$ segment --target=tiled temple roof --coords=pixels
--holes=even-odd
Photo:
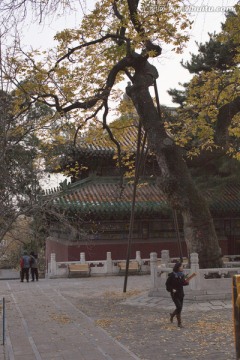
[[[95,129],[91,128],[88,133],[83,136],[79,139],[74,150],[78,156],[85,156],[95,158],[112,158],[117,152],[117,147],[115,143],[111,140],[107,132],[103,132],[100,137],[99,129]],[[110,127],[114,137],[117,141],[121,148],[122,153],[127,149],[131,149],[134,153],[136,151],[137,145],[138,127],[131,122],[133,121],[129,121],[121,123],[118,121],[116,121],[112,123],[111,122]],[[143,136],[143,130],[142,133]]]
[[[240,184],[236,184],[232,185],[229,185],[224,187],[221,191],[219,190],[206,191],[205,195],[206,199],[210,205],[210,210],[216,214],[221,213],[228,215],[226,214],[235,214],[239,216],[240,216]]]
[[[95,178],[88,178],[73,184],[66,194],[54,198],[54,204],[70,210],[78,211],[83,215],[93,215],[102,218],[122,217],[129,216],[131,210],[131,206],[133,189],[133,185],[125,182],[125,183],[122,187],[119,178],[93,177]],[[165,214],[169,212],[169,208],[164,197],[159,194],[159,190],[155,182],[151,181],[146,185],[142,184],[137,191],[135,212],[137,216],[145,216],[150,217],[160,213]]]
[[[90,144],[86,145],[79,146],[76,148],[79,156],[94,157],[92,158],[108,157],[112,158],[115,152],[115,150],[113,147],[107,146],[100,146],[96,144]]]
[[[79,181],[71,185],[69,189],[62,193],[54,197],[54,202],[55,206],[59,206],[76,212],[80,212],[82,216],[93,215],[100,218],[116,218],[129,216],[132,201],[133,185],[125,182],[122,188],[119,178],[109,177],[89,177],[89,178]],[[136,199],[135,213],[137,217],[146,217],[150,218],[156,216],[163,216],[168,215],[171,211],[164,196],[160,193],[160,189],[155,180],[149,179],[139,186],[137,190]],[[205,196],[210,206],[211,213],[216,216],[227,216],[230,214],[236,216],[240,216],[240,184],[238,185],[230,185],[226,187],[220,192],[215,190],[206,192]]]

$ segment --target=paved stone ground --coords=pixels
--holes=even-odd
[[[105,289],[96,297],[91,299],[82,294],[81,298],[75,298],[71,292],[65,293],[64,296],[71,300],[79,309],[93,318],[98,326],[102,327],[113,336],[135,353],[140,359],[145,360],[155,359],[164,360],[180,359],[181,360],[195,360],[199,359],[212,360],[228,360],[235,359],[235,354],[233,340],[232,309],[231,301],[216,301],[196,303],[185,302],[184,306],[183,315],[184,329],[179,330],[175,324],[169,324],[169,312],[173,310],[173,305],[170,299],[164,298],[149,298],[146,291],[137,284],[141,278],[135,276],[129,278],[131,281],[128,293],[124,295],[121,288],[113,288],[111,285],[107,291]]]
[[[41,280],[37,283],[21,283],[17,280],[0,281],[0,295],[5,297],[7,305],[7,333],[5,351],[0,347],[0,359],[9,360],[104,360],[153,360],[201,360],[232,360],[236,358],[233,338],[232,309],[231,301],[211,301],[198,303],[184,302],[183,318],[184,328],[179,330],[176,325],[169,322],[169,313],[173,308],[171,300],[167,298],[151,298],[147,296],[150,285],[150,275],[142,276],[129,276],[126,295],[122,291],[124,278],[120,276],[112,277],[95,277],[76,279],[63,279]]]

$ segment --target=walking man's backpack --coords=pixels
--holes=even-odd
[[[172,275],[171,277],[172,273],[170,273],[169,275],[168,273],[168,277],[165,284],[166,288],[167,291],[170,292],[172,291],[172,284],[171,286],[172,280]]]

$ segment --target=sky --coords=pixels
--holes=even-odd
[[[159,77],[157,81],[158,90],[161,104],[168,106],[174,106],[167,92],[170,88],[180,88],[179,83],[188,82],[191,78],[191,74],[180,65],[181,60],[186,61],[191,59],[191,53],[197,53],[197,47],[195,42],[202,43],[206,42],[209,38],[208,33],[219,32],[221,28],[221,24],[225,19],[224,11],[230,9],[238,0],[189,0],[190,5],[180,11],[187,11],[190,17],[194,22],[190,31],[190,39],[184,52],[178,55],[168,50],[163,46],[163,50],[162,55],[154,65],[156,65],[159,73]],[[45,48],[52,47],[55,43],[53,39],[56,32],[68,27],[77,27],[80,21],[79,12],[74,14],[69,15],[56,19],[51,18],[49,24],[46,20],[45,25],[38,25],[37,23],[25,27],[23,42],[29,45]],[[96,1],[88,0],[86,2],[88,9]]]

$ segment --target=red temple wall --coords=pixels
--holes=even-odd
[[[68,246],[51,240],[47,240],[46,249],[46,256],[48,263],[50,260],[50,254],[55,252],[56,256],[56,261],[80,261],[80,253],[84,252],[87,261],[105,260],[107,252],[111,252],[112,260],[121,260],[126,258],[127,250],[127,243],[105,244],[77,245],[79,246]],[[133,243],[131,247],[131,253],[130,258],[133,259],[136,257],[136,251],[140,251],[142,259],[149,259],[151,252],[156,252],[160,258],[162,250],[169,250],[170,257],[180,257],[178,243],[173,241],[165,242],[162,241],[158,243],[154,242],[137,243]],[[228,245],[226,240],[221,240],[220,245],[222,250],[222,254],[227,255],[228,253]],[[181,244],[182,248],[183,257],[187,257],[187,252],[186,245],[183,241]]]

